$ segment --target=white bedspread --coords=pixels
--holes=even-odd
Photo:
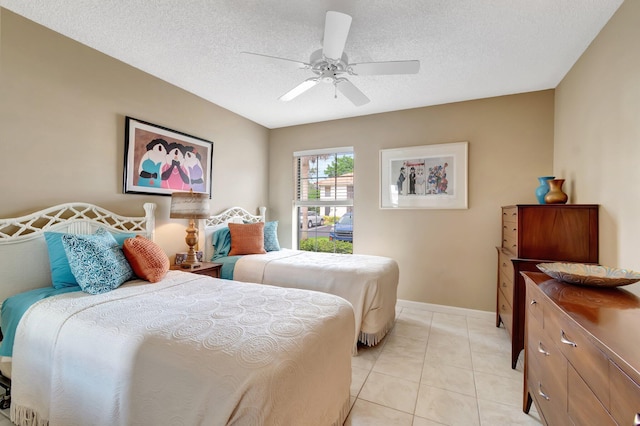
[[[312,252],[282,249],[264,254],[243,256],[235,265],[234,279],[240,281],[267,284],[290,288],[299,288],[319,291],[339,296],[350,302],[354,309],[356,333],[354,341],[354,348],[358,340],[368,345],[373,345],[383,338],[394,322],[399,270],[397,263],[391,258],[367,255],[352,255]]]
[[[348,410],[354,321],[351,307],[341,298],[314,292],[248,284],[171,271],[164,280],[154,285],[138,280],[105,294],[70,293],[38,302],[25,315],[19,325],[14,348],[11,419],[18,424],[48,425],[226,425],[320,425],[341,424]]]

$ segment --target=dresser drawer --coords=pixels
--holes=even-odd
[[[508,237],[513,239],[517,239],[518,232],[517,222],[509,222],[503,221],[503,228],[502,230],[503,236]]]
[[[572,366],[568,366],[567,385],[568,392],[567,396],[568,414],[572,421],[577,425],[582,425],[615,426],[616,422],[609,414],[606,409]],[[633,424],[628,422],[623,424],[628,425]]]
[[[518,210],[517,206],[508,206],[502,208],[502,222],[505,223],[518,223]]]
[[[609,397],[608,358],[585,336],[583,331],[571,320],[556,309],[549,309],[544,311],[544,333],[551,337],[571,364],[581,373],[583,379],[589,387],[594,390],[598,398],[605,407],[609,407]]]
[[[499,278],[499,282],[500,290],[503,292],[506,299],[511,305],[513,302],[513,283],[512,279],[504,273],[505,272],[500,271]]]
[[[527,283],[526,288],[526,305],[528,313],[527,314],[531,320],[536,320],[541,328],[543,325],[544,303],[544,299],[542,295],[538,290],[536,286],[529,283]]]
[[[512,338],[513,312],[511,302],[504,294],[501,289],[498,292],[498,312],[503,323]]]
[[[517,238],[512,238],[503,236],[503,238],[502,247],[511,252],[514,256],[518,256],[518,251]]]
[[[527,345],[527,357],[528,369],[536,366],[540,368],[537,382],[532,383],[534,392],[551,406],[554,411],[566,412],[566,398],[567,386],[566,382],[567,362],[562,353],[549,337],[544,333],[538,322],[529,317],[527,319],[528,334]]]
[[[609,364],[609,371],[611,391],[610,411],[616,421],[622,425],[632,425],[635,415],[640,412],[640,385],[634,381],[626,374],[618,368],[616,364],[610,361]]]
[[[514,267],[510,256],[502,251],[500,251],[499,258],[499,270],[503,273],[513,281],[514,277]]]
[[[545,424],[550,426],[563,425],[569,425],[570,423],[566,408],[566,403],[565,399],[566,395],[563,395],[553,389],[553,386],[541,379],[536,379],[536,374],[532,374],[527,377],[529,390],[536,404],[538,411],[542,417]]]
[[[551,400],[542,397],[538,391],[541,384],[541,379],[540,375],[542,371],[538,363],[538,358],[530,355],[530,349],[528,345],[525,350],[527,361],[527,368],[524,374],[530,396],[531,396],[539,413],[542,417],[542,413],[548,413],[552,412]],[[547,419],[544,424],[552,424]]]

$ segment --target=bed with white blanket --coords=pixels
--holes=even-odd
[[[37,300],[23,311],[11,339],[3,339],[2,346],[12,341],[10,364],[3,364],[2,373],[10,376],[12,388],[11,417],[16,424],[32,425],[233,424],[342,424],[348,412],[354,321],[353,312],[347,301],[332,295],[298,289],[234,282],[178,271],[168,271],[157,283],[134,278],[109,291],[89,295],[84,286]],[[75,203],[58,206],[20,218],[0,220],[0,295],[4,307],[18,295],[45,290],[52,280],[45,232],[96,234],[105,230],[130,242],[134,233],[153,239],[153,204],[145,204],[146,217],[126,218],[89,204]]]
[[[269,250],[269,240],[277,226],[277,222],[265,222],[265,208],[260,208],[260,215],[253,215],[244,209],[236,206],[206,220],[205,230],[206,240],[205,255],[207,259],[222,264],[222,277],[245,282],[260,283],[289,288],[299,288],[318,291],[337,295],[349,301],[354,310],[356,332],[354,348],[358,341],[369,346],[377,344],[394,324],[399,269],[396,261],[387,257],[368,255],[327,253],[282,249],[276,244]],[[228,250],[219,250],[216,246],[234,245],[234,239],[224,240],[220,233],[232,224],[253,224],[264,222],[264,234],[266,253],[235,256],[227,256]]]

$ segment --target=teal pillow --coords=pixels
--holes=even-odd
[[[125,240],[129,238],[135,238],[137,234],[135,233],[111,233],[117,242],[120,247],[122,248]]]
[[[45,232],[44,234],[47,246],[49,257],[51,276],[53,287],[57,289],[67,287],[77,286],[78,283],[70,268],[66,253],[63,246],[62,240],[62,236],[71,234],[60,233],[56,232]]]
[[[214,254],[212,260],[215,260],[222,257],[227,257],[231,248],[231,237],[230,232],[228,227],[224,227],[213,232],[212,238],[212,243],[214,247]]]
[[[264,230],[264,247],[267,252],[274,251],[279,251],[280,249],[279,243],[277,235],[277,229],[278,221],[271,221],[265,223]]]
[[[117,241],[109,232],[101,228],[93,235],[62,235],[62,241],[69,263],[70,269],[83,291],[93,295],[107,292],[116,288],[133,277],[133,272]]]

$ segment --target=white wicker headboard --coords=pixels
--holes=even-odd
[[[145,217],[125,217],[91,204],[75,202],[54,206],[31,214],[16,218],[0,219],[0,304],[8,297],[21,292],[51,285],[51,278],[48,254],[44,231],[62,232],[78,234],[93,234],[100,226],[114,233],[136,233],[152,240],[154,236],[155,220],[154,214],[156,205],[152,203],[144,203]]]
[[[205,219],[205,236],[204,261],[210,261],[213,255],[212,235],[214,231],[229,223],[250,223],[265,222],[266,207],[259,207],[260,215],[253,215],[246,210],[240,207],[232,207],[217,215],[213,215],[207,219]]]

